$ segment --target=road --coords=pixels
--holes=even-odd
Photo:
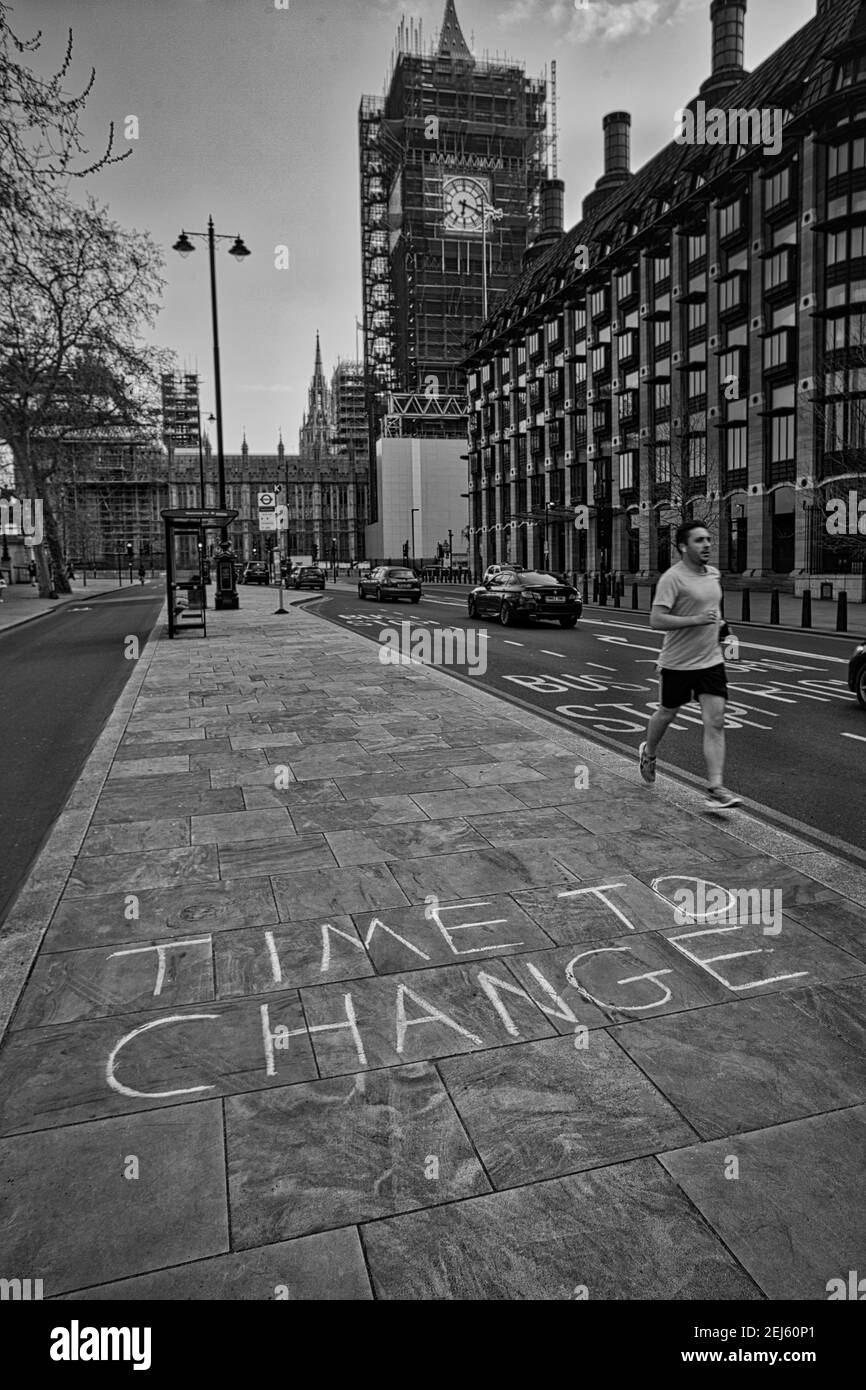
[[[0,814],[0,924],[4,919],[12,900],[65,801],[136,663],[125,656],[127,636],[137,636],[142,651],[164,599],[164,587],[159,579],[123,592],[116,591],[61,606],[53,613],[0,633],[0,720],[5,736]]]
[[[728,665],[729,688],[727,784],[777,822],[789,821],[821,846],[843,852],[846,845],[866,853],[866,818],[861,813],[863,776],[866,765],[866,716],[847,687],[847,664],[858,638],[733,625],[740,641],[739,658]],[[482,631],[486,631],[487,670],[470,678],[485,688],[523,703],[542,715],[635,755],[659,693],[654,668],[662,636],[650,630],[647,613],[589,607],[574,631],[551,624],[502,628],[495,619],[469,620],[466,608],[467,589],[426,587],[420,606],[359,600],[356,591],[343,586],[312,606],[317,614],[378,641],[383,630],[411,621],[411,631],[451,627],[467,631],[470,662]],[[692,704],[672,724],[659,755],[659,768],[705,787],[698,708]],[[455,675],[467,676],[466,664],[453,667]]]

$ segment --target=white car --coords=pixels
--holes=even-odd
[[[525,567],[511,563],[498,563],[488,566],[483,575],[482,583],[485,583],[494,577],[504,572],[525,572]]]

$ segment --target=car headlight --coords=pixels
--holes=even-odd
[[[866,642],[864,642],[855,649],[854,656],[866,654]]]

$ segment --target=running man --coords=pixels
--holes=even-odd
[[[669,725],[674,721],[681,707],[698,698],[703,720],[703,748],[709,783],[708,807],[729,808],[742,802],[724,787],[725,735],[725,707],[728,695],[724,655],[720,644],[722,591],[719,571],[708,564],[712,540],[705,525],[691,521],[677,528],[676,542],[681,559],[664,573],[658,584],[651,612],[650,627],[665,634],[658,665],[660,676],[660,706],[650,719],[646,741],[639,746],[640,773],[645,783],[655,783],[657,749]]]

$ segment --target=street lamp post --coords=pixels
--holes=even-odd
[[[215,246],[216,239],[234,241],[228,252],[239,262],[251,254],[239,235],[233,239],[229,236],[215,233],[213,218],[209,216],[207,233],[188,233],[182,229],[180,237],[172,248],[185,258],[195,250],[190,237],[208,239],[215,384],[219,503],[220,510],[226,509],[226,487],[223,436],[221,380],[216,281]],[[221,529],[221,550],[228,556],[230,545],[227,526]],[[235,588],[225,606],[238,607],[237,593]],[[215,607],[222,607],[220,587],[215,596]],[[233,578],[234,571],[232,566],[231,573]]]
[[[416,566],[415,545],[415,527],[414,516],[421,509],[417,507],[411,509],[411,523],[412,545],[412,564],[413,570]]]

